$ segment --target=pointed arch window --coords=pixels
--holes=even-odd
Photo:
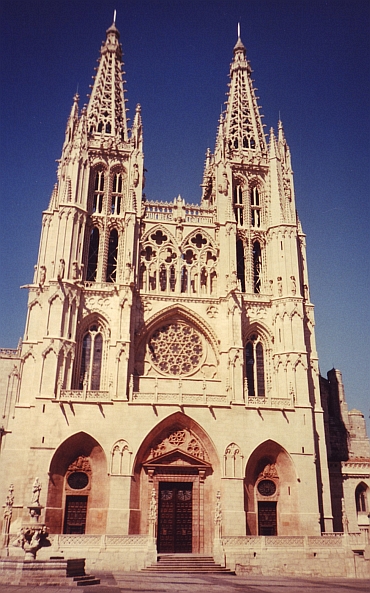
[[[91,230],[89,242],[88,263],[87,269],[86,280],[94,282],[96,281],[98,263],[99,245],[99,231],[97,227],[95,227]]]
[[[92,209],[93,213],[97,214],[101,214],[103,209],[104,187],[104,170],[97,170],[95,176],[94,190],[93,201],[93,205]]]
[[[368,489],[365,483],[360,483],[357,487],[355,493],[356,507],[357,513],[367,513],[368,509],[367,492]]]
[[[116,282],[117,270],[118,245],[118,233],[117,229],[112,229],[109,235],[108,252],[108,256],[106,274],[106,282]]]
[[[100,390],[102,358],[103,344],[103,337],[97,325],[96,324],[92,324],[85,333],[83,337],[82,343],[81,362],[79,378],[79,384],[78,388],[82,390],[85,388],[88,390],[96,391]]]
[[[261,293],[262,276],[262,258],[261,249],[259,241],[255,241],[253,244],[253,277],[254,293]]]
[[[112,191],[111,210],[111,215],[120,215],[121,211],[123,196],[123,177],[122,173],[115,173],[113,179]]]
[[[246,343],[245,353],[246,373],[248,396],[251,397],[265,397],[265,381],[264,358],[263,346],[257,335],[253,334]]]
[[[244,245],[242,239],[238,239],[236,243],[237,270],[237,277],[240,282],[242,292],[246,292],[245,275],[245,266]]]
[[[233,199],[235,218],[237,223],[241,226],[243,226],[243,197],[242,186],[238,184],[234,186],[233,193]]]
[[[259,191],[257,187],[253,187],[250,192],[251,214],[251,223],[252,227],[257,228],[261,227],[261,202],[260,195]]]

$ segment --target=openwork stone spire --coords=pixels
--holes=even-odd
[[[251,78],[251,68],[246,58],[246,49],[241,40],[239,31],[238,39],[233,51],[234,55],[230,70],[230,88],[224,123],[224,131],[226,146],[233,156],[241,155],[245,156],[247,155],[251,156],[262,153],[266,154],[267,148],[260,115],[252,79]]]
[[[101,56],[87,111],[88,126],[88,130],[90,134],[94,135],[98,134],[110,137],[117,137],[126,142],[128,138],[127,133],[127,125],[123,85],[122,74],[122,49],[119,40],[120,34],[114,22],[106,32],[106,40],[103,44],[100,51]]]

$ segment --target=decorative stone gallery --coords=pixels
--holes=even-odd
[[[214,152],[207,150],[199,205],[186,203],[180,195],[169,201],[150,201],[143,193],[145,178],[141,106],[137,105],[130,131],[126,119],[120,35],[114,22],[106,33],[88,106],[79,107],[79,95],[74,96],[51,200],[43,214],[39,254],[30,291],[24,338],[16,350],[0,350],[2,425],[0,465],[3,508],[1,562],[14,563],[23,562],[25,551],[42,563],[51,558],[86,558],[87,568],[136,570],[153,565],[162,553],[206,555],[238,572],[369,576],[370,445],[362,412],[348,411],[340,372],[332,368],[326,379],[320,376],[315,341],[314,307],[310,300],[305,238],[296,210],[290,152],[281,121],[266,141],[245,47],[239,36],[233,51],[226,107],[219,120]]]

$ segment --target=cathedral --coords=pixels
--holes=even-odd
[[[226,106],[218,122],[214,153],[207,149],[199,205],[189,204],[179,195],[170,201],[152,201],[144,193],[145,177],[141,107],[137,104],[131,130],[127,124],[120,35],[114,21],[106,32],[88,104],[80,109],[78,93],[74,96],[50,202],[43,214],[39,252],[29,293],[25,336],[16,350],[0,350],[2,423],[0,496],[4,503],[11,484],[11,521],[2,521],[8,555],[19,553],[9,545],[28,518],[32,502],[39,506],[40,523],[47,527],[51,547],[39,550],[39,557],[60,553],[66,557],[85,556],[90,564],[102,568],[140,569],[154,562],[160,554],[208,554],[228,567],[249,566],[268,573],[305,551],[307,562],[320,562],[321,549],[326,549],[318,572],[328,570],[328,554],[336,554],[335,571],[346,570],[346,559],[354,557],[360,571],[369,570],[370,448],[362,412],[348,411],[340,371],[332,369],[326,378],[320,377],[315,340],[314,308],[310,296],[304,231],[296,211],[291,156],[281,121],[266,137],[245,48],[239,35],[233,50]]]

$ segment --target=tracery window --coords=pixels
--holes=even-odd
[[[357,486],[355,493],[356,505],[357,514],[358,513],[366,513],[368,508],[367,501],[367,488],[366,484],[362,483]]]
[[[86,280],[94,282],[96,281],[97,269],[98,265],[99,243],[99,230],[96,226],[91,230],[89,242],[88,263],[87,267]]]
[[[89,326],[82,339],[82,345],[81,362],[78,388],[81,389],[86,388],[87,390],[96,391],[100,390],[102,360],[103,344],[103,337],[100,329],[98,325],[95,323]]]
[[[115,173],[113,179],[112,191],[111,206],[111,215],[120,215],[122,206],[123,198],[123,173]]]
[[[118,244],[118,233],[117,229],[112,229],[109,235],[108,251],[108,255],[106,273],[106,282],[116,282],[117,268]]]
[[[256,334],[252,334],[246,344],[245,353],[246,375],[248,392],[248,396],[252,397],[256,396],[261,397],[265,397],[265,381],[264,358],[263,346],[259,338]]]
[[[238,184],[234,186],[233,193],[233,197],[234,211],[236,222],[241,226],[243,226],[243,197],[242,186]]]
[[[245,264],[244,245],[242,240],[238,239],[236,243],[236,248],[237,270],[237,277],[240,282],[242,292],[246,292],[245,271]]]
[[[202,338],[199,332],[193,327],[180,321],[168,323],[156,329],[149,339],[148,344],[149,355],[154,367],[162,373],[175,376],[187,375],[193,372],[199,367],[203,360],[204,350]]]
[[[181,271],[181,292],[191,294],[215,294],[217,286],[217,272],[216,267],[217,257],[215,249],[207,237],[199,231],[188,239],[183,249]]]
[[[96,214],[101,214],[103,209],[104,189],[104,170],[97,170],[95,174],[95,179],[93,199],[92,212]]]
[[[253,246],[253,283],[254,293],[261,293],[262,275],[262,260],[261,249],[259,241],[254,241]]]
[[[261,225],[261,209],[260,196],[259,191],[257,187],[253,187],[250,192],[251,214],[251,223],[252,227],[259,228]]]

